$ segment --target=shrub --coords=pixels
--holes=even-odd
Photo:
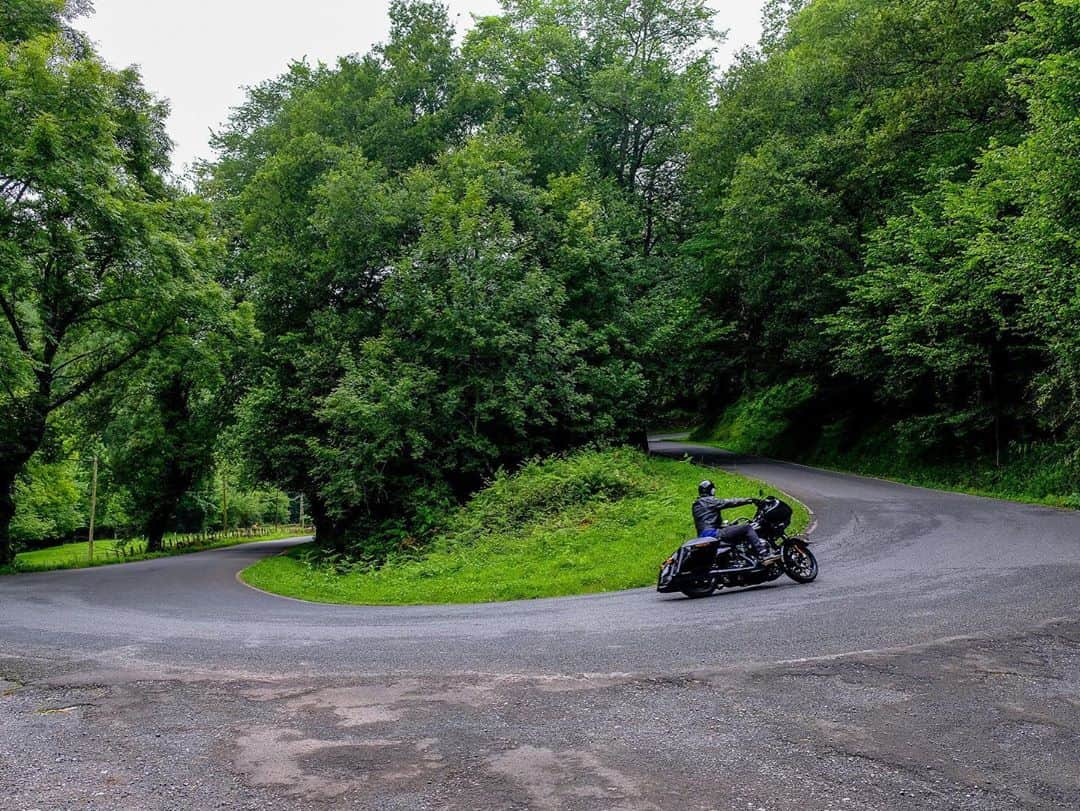
[[[745,397],[728,407],[715,424],[695,434],[695,438],[715,441],[736,452],[770,453],[777,451],[797,424],[797,413],[811,401],[816,393],[816,387],[809,378],[795,378]]]

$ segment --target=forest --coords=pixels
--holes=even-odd
[[[251,89],[213,138],[215,156],[181,179],[171,173],[166,103],[145,86],[137,70],[112,68],[75,27],[90,3],[67,0],[7,0],[0,13],[0,567],[21,549],[69,538],[86,525],[92,465],[100,468],[100,524],[160,544],[165,532],[295,520],[300,497],[323,549],[371,561],[427,535],[485,483],[530,461],[587,447],[643,445],[647,430],[677,426],[738,450],[962,486],[970,475],[1005,494],[1080,505],[1080,0],[770,0],[761,41],[720,70],[714,53],[725,22],[704,0],[504,0],[501,11],[456,31],[445,6],[431,0],[393,0],[386,42],[330,65],[301,61]]]

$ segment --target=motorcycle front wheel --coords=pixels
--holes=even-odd
[[[799,543],[789,543],[784,546],[782,555],[784,569],[788,576],[796,582],[805,584],[814,581],[818,574],[818,564],[814,555],[807,547]]]
[[[685,596],[692,599],[707,597],[716,591],[718,584],[715,578],[706,578],[680,589]]]

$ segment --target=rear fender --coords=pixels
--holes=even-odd
[[[783,537],[781,546],[788,546],[795,545],[808,546],[815,543],[805,538],[797,537],[793,538]]]

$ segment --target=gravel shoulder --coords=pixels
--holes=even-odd
[[[1080,623],[1061,621],[1006,638],[964,638],[905,648],[791,662],[706,669],[693,672],[545,678],[462,673],[443,677],[328,679],[313,675],[271,680],[236,680],[191,672],[184,680],[130,680],[123,674],[26,674],[28,685],[10,688],[0,700],[0,760],[5,782],[4,808],[174,809],[186,808],[362,808],[581,809],[742,808],[790,809],[895,808],[1077,808],[1080,804],[1077,732],[1080,727]],[[24,666],[0,659],[4,673]]]

